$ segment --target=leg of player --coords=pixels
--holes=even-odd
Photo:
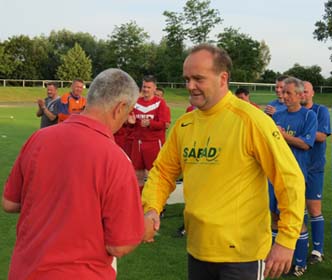
[[[309,264],[314,264],[319,263],[323,261],[324,232],[324,218],[322,214],[322,197],[324,176],[324,172],[308,172],[307,184],[306,189],[306,203],[309,215],[310,215],[311,229],[313,246],[313,250],[309,258]]]
[[[312,234],[313,250],[309,258],[309,264],[314,264],[319,263],[323,261],[323,256],[324,234],[324,218],[321,211],[321,200],[308,200],[306,201],[311,223],[311,230]]]
[[[135,169],[136,175],[140,189],[141,194],[143,189],[144,184],[145,172],[145,170],[143,170],[139,169],[141,170],[136,170]]]
[[[306,272],[307,268],[307,264],[308,244],[308,238],[309,236],[305,224],[303,224],[300,236],[298,240],[297,239],[296,247],[294,253],[294,265],[291,270],[289,274],[297,277],[300,277]]]

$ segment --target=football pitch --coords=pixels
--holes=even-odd
[[[181,226],[183,222],[182,218],[183,204],[179,203],[166,206],[165,216],[161,221],[161,228],[155,242],[151,244],[141,244],[138,249],[118,261],[118,280],[149,279],[167,280],[186,279],[186,239],[175,237],[177,228]],[[40,119],[35,116],[37,107],[34,103],[36,99],[44,97],[46,89],[38,88],[0,88],[0,188],[1,192],[12,165],[21,147],[30,135],[39,128]],[[331,145],[331,136],[327,141],[327,162],[325,175],[323,207],[323,212],[325,220],[325,261],[321,264],[314,266],[309,266],[308,271],[301,279],[312,280],[324,280],[332,279],[332,223],[332,183],[331,160],[332,156]],[[15,240],[17,215],[0,212],[0,280],[6,279],[11,255]],[[167,89],[165,95],[167,101],[171,108],[173,123],[184,112],[188,102],[188,96],[185,89]],[[256,92],[251,94],[252,100],[262,106],[275,97],[273,92]],[[316,94],[315,102],[323,104],[331,108],[332,104],[332,94]],[[67,89],[61,89],[61,93]]]

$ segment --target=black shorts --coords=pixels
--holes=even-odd
[[[188,279],[191,280],[263,280],[264,266],[264,261],[262,260],[247,262],[221,263],[216,263],[201,261],[194,258],[190,255],[188,255]]]

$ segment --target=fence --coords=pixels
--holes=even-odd
[[[0,79],[0,86],[7,87],[13,86],[28,87],[45,87],[48,82],[53,82],[57,83],[59,87],[64,88],[70,87],[72,81],[52,80],[30,80],[8,79]],[[276,84],[268,83],[257,83],[235,82],[230,82],[230,88],[233,90],[239,87],[245,87],[252,91],[269,91],[273,92]],[[158,82],[158,86],[170,88],[185,88],[185,82]],[[332,93],[332,86],[315,86],[314,89],[317,93]],[[87,86],[88,88],[92,81],[85,81],[86,88]]]
[[[65,88],[69,87],[72,83],[72,81],[52,80],[31,80],[11,79],[0,79],[0,86],[7,87],[16,87],[14,86],[23,87],[46,87],[47,83],[52,82],[57,83],[58,87]],[[84,81],[85,85],[88,87],[91,83],[91,81]]]

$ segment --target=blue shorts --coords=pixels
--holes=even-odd
[[[274,192],[274,188],[272,184],[268,180],[269,199],[270,211],[279,215],[280,213],[279,208],[278,210],[278,205],[276,197]]]
[[[312,172],[308,171],[307,178],[306,187],[306,191],[305,195],[306,199],[311,200],[322,200],[322,196],[324,179],[324,172]]]

